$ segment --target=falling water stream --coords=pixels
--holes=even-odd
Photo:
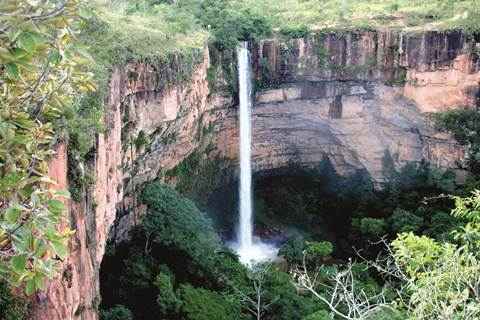
[[[239,193],[240,197],[239,214],[240,212],[237,239],[237,243],[234,244],[234,248],[238,254],[243,263],[248,264],[270,260],[276,257],[278,249],[271,245],[265,243],[258,239],[254,238],[253,229],[252,177],[251,151],[252,147],[252,135],[251,118],[252,98],[251,70],[249,58],[248,43],[244,42],[239,46],[238,51],[239,94],[240,106],[239,116],[240,122],[240,180]]]
[[[239,93],[240,105],[240,111],[239,115],[240,121],[240,182],[239,190],[240,196],[240,206],[239,210],[240,214],[238,233],[238,239],[240,248],[248,248],[252,246],[253,242],[252,199],[252,181],[251,158],[251,146],[252,142],[251,123],[251,110],[252,104],[251,93],[250,72],[249,53],[247,47],[247,43],[243,43],[238,50]]]

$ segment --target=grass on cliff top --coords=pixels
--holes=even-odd
[[[216,26],[212,25],[212,30],[205,26],[212,24],[232,23],[232,11],[238,14],[253,13],[252,17],[261,17],[267,20],[274,30],[287,31],[308,30],[396,28],[410,30],[424,30],[463,29],[469,32],[480,32],[480,0],[94,0],[92,1],[100,19],[109,26],[111,38],[108,44],[129,49],[134,59],[140,56],[160,55],[177,50],[189,50],[193,47],[203,46]],[[205,21],[205,17],[209,17],[212,21]]]
[[[123,6],[116,3],[105,4],[101,3],[96,2],[93,6],[94,15],[87,21],[83,32],[84,42],[88,44],[94,57],[112,65],[121,65],[130,61],[142,61],[150,59],[166,59],[172,54],[188,55],[201,49],[205,46],[209,32],[197,27],[194,17],[184,13],[176,12],[173,6],[164,4],[155,6],[144,12],[129,11]]]
[[[269,17],[274,27],[278,29],[293,28],[304,25],[311,29],[318,29],[367,28],[371,29],[384,27],[416,30],[433,29],[454,29],[459,28],[464,29],[468,32],[480,31],[480,2],[476,0],[280,0],[236,0],[239,4],[250,8]]]

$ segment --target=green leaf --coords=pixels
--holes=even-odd
[[[36,274],[34,277],[35,289],[40,289],[40,290],[44,288],[44,276],[40,274]]]
[[[17,43],[18,47],[19,47],[27,51],[27,52],[31,52],[35,49],[36,45],[35,37],[33,36],[31,32],[22,32],[17,39]]]
[[[61,241],[51,241],[52,246],[55,252],[61,259],[65,259],[66,258],[68,254],[68,250],[66,245]]]
[[[5,70],[8,77],[14,79],[18,79],[19,73],[17,65],[13,63],[9,63],[5,65]]]
[[[26,295],[30,296],[31,295],[35,292],[35,279],[31,279],[26,282],[25,291]]]
[[[28,52],[26,50],[19,48],[14,48],[16,49],[12,50],[13,58],[18,61],[18,60],[23,61],[24,58],[28,56]]]
[[[10,207],[6,210],[5,215],[5,219],[8,223],[13,224],[17,222],[20,216],[22,211],[16,206],[12,207]]]
[[[61,61],[62,57],[59,52],[58,50],[52,50],[49,55],[48,58],[48,59],[53,65],[57,64]]]
[[[25,270],[27,259],[28,258],[24,255],[19,255],[21,256],[14,256],[11,260],[11,265],[13,269],[13,271],[19,274],[23,273]]]
[[[49,211],[55,215],[61,215],[63,212],[65,208],[65,205],[61,201],[54,199],[47,201],[47,204]]]
[[[70,199],[71,196],[69,191],[65,190],[59,190],[54,192],[55,196],[62,197],[68,199]]]

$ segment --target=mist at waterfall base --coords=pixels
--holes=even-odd
[[[245,42],[237,49],[238,57],[239,91],[240,114],[240,172],[239,195],[240,202],[239,209],[239,221],[237,231],[237,240],[229,245],[239,256],[241,262],[248,265],[258,263],[274,260],[277,257],[278,249],[275,245],[264,242],[259,238],[254,236],[253,214],[252,191],[252,168],[251,157],[252,137],[251,114],[252,103],[251,92],[251,70],[249,58],[248,44]]]

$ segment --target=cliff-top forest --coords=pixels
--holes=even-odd
[[[202,148],[189,153],[172,168],[162,169],[154,179],[135,184],[129,175],[143,158],[130,155],[132,148],[148,154],[156,144],[171,145],[177,137],[163,128],[131,137],[128,130],[134,125],[122,108],[122,165],[117,168],[124,183],[134,185],[127,195],[134,208],[135,222],[126,239],[109,238],[98,274],[92,274],[98,283],[93,313],[101,320],[167,319],[196,320],[404,320],[480,320],[480,87],[480,74],[477,69],[477,85],[469,89],[477,99],[471,106],[459,105],[422,115],[422,119],[464,152],[454,168],[440,168],[424,160],[400,167],[385,165],[385,180],[380,188],[374,182],[340,175],[326,158],[307,168],[294,163],[280,173],[254,176],[255,224],[263,234],[272,235],[279,249],[276,261],[244,266],[228,245],[235,222],[237,172],[222,158],[208,159],[211,141],[200,141]],[[208,49],[211,65],[205,75],[210,95],[230,101],[230,111],[239,103],[235,49],[244,40],[252,47],[269,38],[286,44],[331,34],[341,37],[352,32],[412,34],[459,32],[461,39],[474,44],[463,51],[473,66],[480,60],[480,0],[29,0],[0,0],[0,319],[11,320],[36,319],[32,310],[50,299],[49,283],[71,277],[65,268],[78,234],[72,211],[88,204],[86,221],[100,209],[92,191],[98,179],[95,169],[100,136],[108,136],[112,128],[108,107],[112,73],[138,63],[163,70],[155,79],[164,86],[157,90],[188,84]],[[66,185],[61,188],[53,178],[51,163],[61,148],[65,148]],[[396,90],[410,83],[405,75],[382,85]],[[284,83],[266,86],[255,78],[253,92],[281,87]],[[78,307],[66,320],[91,320],[82,316],[86,306]],[[192,139],[213,135],[213,128],[204,127]],[[320,47],[316,59],[329,59],[328,49]],[[113,230],[126,209],[118,204]],[[347,79],[334,79],[348,87]],[[127,72],[130,81],[137,76]]]

